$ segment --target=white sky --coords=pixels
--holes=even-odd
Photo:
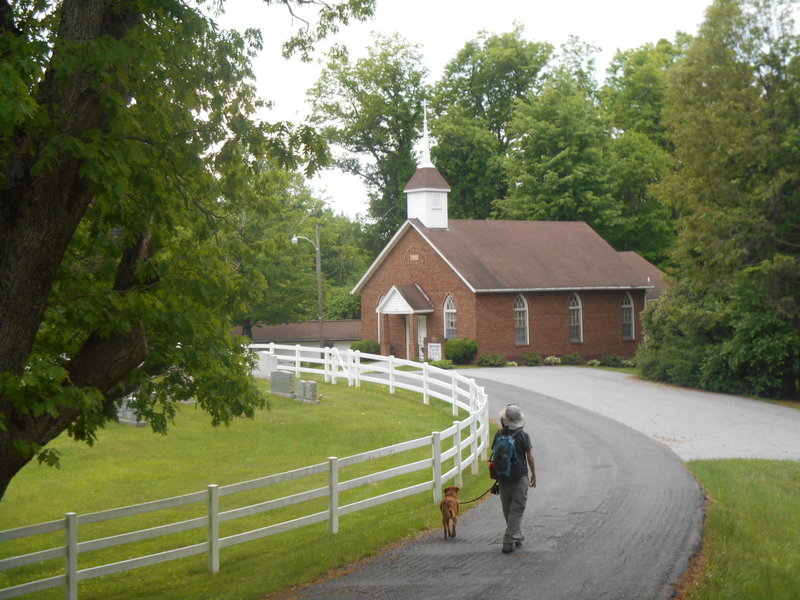
[[[672,40],[678,30],[695,35],[711,0],[378,0],[375,18],[365,23],[355,23],[343,28],[330,42],[347,44],[353,58],[365,55],[373,31],[389,34],[396,32],[410,42],[418,44],[429,73],[429,83],[437,82],[445,66],[468,41],[475,39],[481,30],[497,34],[511,31],[516,20],[524,25],[523,37],[532,41],[546,41],[558,48],[571,34],[602,49],[596,60],[600,78],[617,50],[634,48],[664,38]],[[260,96],[274,103],[274,108],[262,117],[267,121],[285,120],[302,121],[307,113],[305,99],[306,90],[315,83],[321,68],[319,62],[329,44],[320,45],[314,62],[306,64],[297,59],[284,60],[280,52],[280,45],[297,26],[284,6],[266,6],[262,0],[225,0],[226,13],[218,20],[222,27],[241,29],[249,27],[262,29],[264,48],[254,65]],[[364,188],[356,178],[328,169],[311,182],[313,188],[338,212],[353,218],[358,214],[365,215],[367,202]]]

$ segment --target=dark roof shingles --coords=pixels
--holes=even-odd
[[[450,220],[447,229],[429,229],[416,219],[411,222],[477,291],[497,290],[569,289],[592,288],[631,288],[648,286],[646,277],[632,268],[601,236],[583,222],[460,220]]]

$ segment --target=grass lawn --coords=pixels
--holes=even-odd
[[[800,511],[797,506],[800,495],[800,462],[735,459],[691,462],[687,465],[703,485],[709,497],[708,515],[704,533],[703,554],[707,563],[704,574],[687,590],[686,598],[694,600],[786,600],[800,598]]]
[[[430,407],[423,405],[419,396],[400,390],[391,397],[383,386],[364,385],[361,389],[319,384],[321,404],[310,405],[271,395],[272,410],[262,412],[253,420],[240,420],[226,428],[212,428],[206,414],[192,406],[183,406],[168,436],[158,436],[148,429],[114,424],[108,426],[93,449],[62,437],[53,444],[63,453],[61,470],[30,464],[13,481],[0,505],[0,530],[61,518],[67,511],[85,513],[200,491],[212,483],[224,485],[326,461],[329,456],[346,456],[419,437],[450,426],[453,420],[450,405],[432,398]],[[332,568],[356,561],[395,541],[441,525],[431,492],[401,500],[401,512],[396,501],[340,518],[340,534],[329,535],[326,522],[223,549],[220,573],[208,574],[205,554],[79,583],[80,599],[256,599],[283,588],[314,579]],[[80,556],[79,569],[204,540],[206,532],[199,530]],[[222,537],[327,508],[323,498],[314,506],[292,507],[221,525]],[[64,572],[60,560],[0,574],[0,588]],[[0,558],[63,544],[63,533],[3,543]],[[127,530],[204,515],[204,506],[197,505],[190,514],[166,511],[133,517]],[[394,489],[431,478],[428,470],[406,476],[400,485],[395,479],[350,492],[341,498],[343,504],[382,491],[382,485]],[[490,483],[485,469],[475,478],[465,471],[463,497],[471,498],[483,493]],[[237,501],[237,506],[293,493],[292,484],[282,484]],[[120,532],[118,521],[80,527],[81,540]],[[387,466],[411,462],[427,455],[424,449],[385,459]],[[63,587],[25,596],[29,599],[64,598]],[[365,466],[357,465],[341,470],[340,479],[355,477]],[[221,510],[233,509],[233,496],[221,498]],[[317,485],[327,484],[323,475]]]

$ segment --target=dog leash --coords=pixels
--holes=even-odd
[[[468,501],[462,502],[459,504],[466,504],[475,502],[483,497],[490,492],[491,492],[494,487],[495,484],[494,484],[482,494],[479,496],[473,499]]]

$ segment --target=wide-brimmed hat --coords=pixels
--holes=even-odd
[[[500,415],[501,423],[509,429],[515,430],[524,427],[526,422],[523,414],[519,406],[515,404],[510,404],[500,411]]]

